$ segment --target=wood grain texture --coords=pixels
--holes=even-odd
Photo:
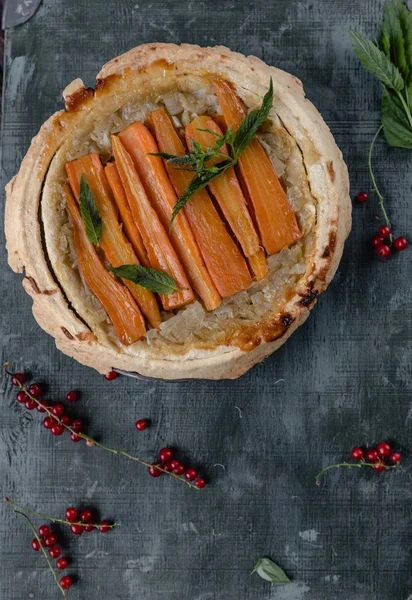
[[[410,541],[412,533],[410,447],[412,416],[412,355],[411,252],[406,252],[385,263],[377,262],[367,247],[375,228],[376,202],[354,210],[354,225],[339,272],[305,325],[272,357],[236,382],[146,383],[120,378],[111,383],[56,351],[53,340],[40,330],[31,316],[30,300],[21,287],[21,278],[7,269],[3,237],[1,241],[2,291],[0,298],[2,361],[14,360],[18,369],[28,370],[48,383],[48,399],[62,399],[69,389],[81,389],[83,398],[71,410],[89,421],[89,433],[114,446],[127,448],[148,460],[165,444],[176,446],[195,465],[204,466],[211,484],[198,494],[169,478],[151,479],[140,466],[64,438],[54,439],[43,429],[38,412],[26,413],[14,399],[14,391],[6,378],[1,379],[0,460],[0,492],[28,505],[59,516],[68,505],[95,505],[104,517],[120,520],[122,527],[106,535],[92,534],[76,539],[66,533],[63,539],[79,579],[71,594],[71,600],[279,600],[406,600],[412,589]],[[122,0],[45,0],[33,19],[6,34],[1,176],[3,184],[10,179],[41,123],[62,105],[61,90],[78,75],[90,86],[103,62],[140,43],[154,41],[224,44],[235,50],[253,54],[298,76],[334,133],[349,165],[353,193],[369,187],[365,153],[379,120],[379,85],[361,68],[351,51],[347,33],[351,25],[372,36],[384,1],[380,0],[256,1]],[[30,551],[31,532],[7,507],[0,505],[0,596],[1,600],[54,599],[59,596],[40,556]],[[376,149],[377,175],[400,235],[412,229],[410,153],[388,149],[381,140]],[[323,465],[343,459],[356,444],[371,445],[383,439],[395,439],[406,459],[403,471],[380,475],[370,472],[331,472],[318,489],[313,478]],[[294,580],[289,586],[273,587],[249,573],[256,559],[270,554]],[[133,422],[140,416],[153,419],[152,429],[137,434]]]

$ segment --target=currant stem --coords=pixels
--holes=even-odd
[[[349,468],[358,468],[365,467],[374,468],[376,465],[376,463],[370,463],[363,461],[356,463],[350,463],[346,462],[330,465],[326,467],[316,475],[315,480],[317,485],[321,484],[320,483],[320,478],[328,471],[335,468],[339,468],[344,467]],[[399,463],[392,465],[387,465],[382,462],[382,466],[387,470],[393,469],[398,467]]]
[[[368,156],[368,167],[374,191],[377,194],[381,211],[386,224],[391,229],[391,223],[385,208],[384,203],[384,198],[379,189],[377,185],[372,166],[372,155],[375,143],[377,139],[383,128],[382,124],[375,134],[370,145]],[[392,232],[389,237],[392,243]]]
[[[8,498],[4,498],[5,502],[21,510],[43,519],[49,521],[53,523],[59,523],[64,524],[70,526],[75,525],[90,526],[95,528],[99,528],[100,524],[89,523],[85,523],[81,521],[70,521],[63,519],[57,518],[41,513],[35,511],[26,507],[21,506]],[[106,525],[112,529],[119,524],[115,523],[114,524]]]
[[[25,518],[28,522],[33,532],[33,533],[39,544],[43,554],[47,562],[49,568],[57,585],[61,592],[64,598],[67,600],[68,597],[65,591],[61,586],[59,582],[58,578],[52,564],[51,560],[48,555],[46,550],[43,546],[40,538],[33,524],[27,515],[22,512],[18,510],[13,511]]]

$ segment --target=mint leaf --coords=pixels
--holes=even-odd
[[[80,194],[79,199],[80,211],[85,228],[87,237],[92,244],[97,245],[100,243],[103,231],[103,222],[101,218],[91,191],[84,174],[82,174],[80,184]]]
[[[359,33],[351,30],[349,34],[355,54],[358,58],[371,74],[375,75],[386,87],[399,91],[403,89],[405,84],[401,74],[396,66],[392,64],[388,56],[366,37]]]
[[[392,62],[399,70],[406,80],[409,72],[409,68],[406,60],[404,34],[402,29],[401,20],[401,13],[403,5],[402,0],[395,0],[391,3],[386,1],[383,11],[383,18],[381,26],[381,35],[379,45]]]
[[[397,96],[384,89],[382,99],[382,122],[384,134],[387,141],[390,146],[412,149],[412,128],[401,102]]]
[[[404,76],[408,84],[412,83],[412,14],[401,0],[395,0],[395,6],[397,7],[399,19],[403,36],[404,49],[405,53],[405,58],[408,68],[408,72]]]
[[[267,558],[262,558],[257,561],[254,567],[252,574],[256,572],[261,578],[272,583],[289,583],[290,580],[284,571],[275,563],[271,559]]]
[[[109,267],[112,272],[121,278],[129,280],[153,292],[163,294],[170,294],[180,289],[173,278],[166,273],[150,268],[135,264],[130,264],[117,267]]]

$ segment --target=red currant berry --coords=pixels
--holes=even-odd
[[[71,418],[70,417],[66,415],[62,415],[60,418],[60,420],[62,424],[67,426],[71,426],[72,422]]]
[[[70,528],[72,533],[76,535],[80,535],[82,534],[84,530],[84,526],[79,524],[72,524]]]
[[[390,455],[391,453],[391,449],[390,445],[386,442],[382,442],[378,444],[377,449],[379,455],[383,457],[386,457]]]
[[[46,429],[51,429],[56,423],[55,419],[51,418],[53,417],[48,416],[43,420],[43,424]]]
[[[206,485],[206,481],[203,479],[201,478],[197,478],[195,482],[195,486],[200,489],[204,488]]]
[[[168,472],[172,472],[174,469],[172,465],[172,462],[174,461],[169,461],[165,463],[164,463],[162,468],[166,471]]]
[[[173,470],[175,474],[180,476],[181,474],[182,476],[185,471],[185,469],[183,465],[177,461],[171,461],[178,463],[174,465],[174,469]]]
[[[379,459],[379,455],[376,449],[372,448],[372,449],[367,450],[366,455],[366,460],[369,462],[374,462]]]
[[[68,509],[67,507],[65,514],[66,520],[72,522],[77,520],[78,518],[78,511],[73,507],[69,507]]]
[[[111,527],[109,522],[105,520],[100,523],[98,528],[101,533],[106,533],[110,531]]]
[[[64,407],[62,404],[58,403],[59,404],[56,404],[52,407],[51,412],[57,417],[59,417],[63,415],[64,411]]]
[[[74,431],[78,432],[82,430],[83,424],[82,420],[78,419],[77,419],[73,421],[71,427]]]
[[[118,376],[118,374],[117,372],[112,370],[108,373],[104,375],[104,377],[105,379],[110,381],[114,379]]]
[[[41,396],[42,394],[42,389],[41,385],[37,383],[34,383],[30,385],[28,389],[29,393],[36,398]]]
[[[141,419],[137,420],[135,425],[137,430],[140,431],[142,431],[148,428],[149,426],[149,421],[146,419]]]
[[[51,534],[51,530],[49,526],[47,525],[43,525],[39,528],[38,532],[40,537],[46,537],[50,535]]]
[[[185,477],[188,481],[192,481],[197,478],[198,472],[193,468],[188,468],[185,473]]]
[[[359,192],[356,197],[359,202],[363,203],[367,201],[368,200],[368,196],[367,192]]]
[[[364,454],[364,453],[363,449],[359,447],[356,447],[352,450],[351,455],[354,460],[360,460],[363,458]]]
[[[376,235],[371,238],[371,245],[376,248],[384,243],[384,238],[381,237],[377,235]]]
[[[162,475],[162,471],[155,467],[162,465],[161,464],[160,462],[154,462],[148,469],[149,474],[153,477],[156,478],[161,476]]]
[[[58,423],[56,424],[54,424],[51,428],[51,433],[56,436],[59,436],[63,434],[65,429],[66,428],[62,425]]]
[[[379,236],[380,236],[384,238],[388,237],[390,235],[391,231],[390,227],[386,225],[382,225],[384,226],[379,227],[378,232]]]
[[[56,563],[56,567],[60,570],[62,570],[66,569],[68,565],[68,561],[66,558],[62,557],[58,559]]]
[[[24,374],[20,373],[16,373],[12,376],[12,380],[11,381],[13,386],[17,386],[24,385],[26,379],[25,378]]]
[[[385,464],[380,460],[378,460],[375,464],[373,468],[375,471],[380,472],[384,471],[385,469]]]
[[[61,554],[61,550],[58,546],[54,546],[50,548],[49,549],[49,554],[52,559],[57,559]]]
[[[376,250],[379,257],[384,258],[388,257],[391,253],[391,251],[390,247],[386,244],[380,244],[382,245],[378,246]]]
[[[83,438],[79,435],[76,435],[78,434],[72,432],[71,434],[70,432],[70,439],[74,442],[76,443],[81,441],[82,439]]]
[[[78,395],[77,391],[71,391],[66,394],[66,400],[69,402],[74,402],[78,399]]]
[[[171,449],[166,447],[166,448],[161,449],[159,453],[159,459],[163,462],[170,461],[173,457],[173,453]]]
[[[39,541],[35,537],[32,541],[31,545],[33,550],[37,552],[40,551],[41,547]]]
[[[178,460],[174,459],[173,459],[170,464],[173,471],[176,467],[180,464]]]
[[[28,397],[24,391],[19,391],[16,396],[18,402],[24,404],[28,398]]]
[[[401,457],[400,453],[395,452],[390,455],[390,458],[391,462],[395,463],[399,463],[401,461]]]
[[[36,402],[30,398],[27,398],[25,402],[25,406],[27,408],[25,409],[32,410],[36,407]]]
[[[73,581],[71,577],[69,576],[65,576],[61,578],[59,582],[61,587],[64,589],[68,589],[73,585]]]
[[[86,525],[88,526],[84,526],[86,527],[84,528],[86,532],[91,532],[96,528],[91,525]]]
[[[85,523],[87,523],[91,522],[92,518],[92,511],[88,509],[84,510],[83,510],[80,515],[80,520]]]
[[[58,541],[57,535],[56,535],[52,533],[46,537],[44,541],[44,545],[47,547],[51,547],[56,545]]]
[[[47,404],[45,401],[41,401],[41,400],[37,402],[36,407],[38,411],[38,412],[42,413],[46,412],[46,408]]]
[[[406,238],[404,237],[399,237],[394,240],[394,246],[398,251],[402,251],[406,249],[408,246],[408,242]]]

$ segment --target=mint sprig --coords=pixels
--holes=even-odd
[[[119,277],[130,281],[156,293],[163,294],[170,294],[181,289],[172,277],[166,273],[150,268],[135,264],[130,264],[117,267],[109,266],[110,270]]]
[[[84,174],[82,174],[80,182],[80,194],[79,199],[80,211],[85,228],[87,237],[92,244],[97,246],[100,242],[103,231],[103,222],[98,210],[93,196]]]

